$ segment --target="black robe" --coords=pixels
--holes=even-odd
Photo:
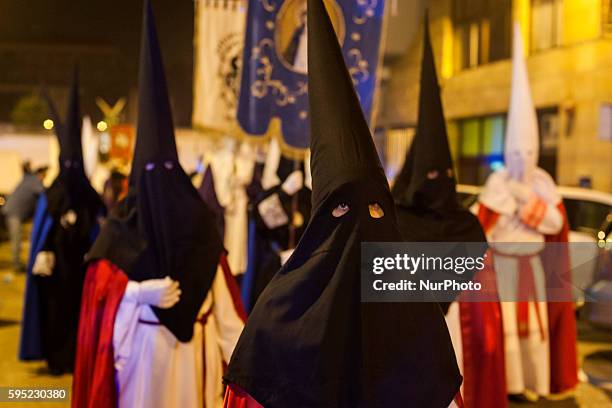
[[[53,221],[42,251],[52,251],[55,256],[55,264],[51,277],[34,277],[38,282],[40,301],[42,351],[51,371],[59,373],[73,371],[77,331],[82,288],[86,269],[84,259],[98,231],[98,217],[104,215],[104,206],[99,196],[89,184],[84,174],[78,174],[78,169],[64,169],[46,193],[48,202],[47,211]],[[76,222],[72,225],[62,219],[70,210],[76,214]],[[67,175],[66,173],[76,171],[77,175]]]

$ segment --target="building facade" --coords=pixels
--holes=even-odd
[[[531,89],[538,114],[540,133],[540,165],[551,173],[559,184],[590,186],[598,190],[612,191],[612,0],[430,0],[428,5],[433,46],[443,93],[443,101],[448,123],[449,135],[460,183],[482,184],[490,172],[503,163],[504,134],[510,94],[512,27],[513,20],[521,23]],[[408,52],[388,65],[390,73],[385,85],[379,124],[385,128],[398,130],[414,127],[417,118],[418,85],[421,50],[421,38],[419,33]]]

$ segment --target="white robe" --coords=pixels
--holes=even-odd
[[[253,148],[247,142],[243,142],[234,154],[233,147],[226,146],[215,154],[210,163],[215,181],[215,189],[219,203],[224,207],[225,227],[224,245],[228,252],[228,262],[234,275],[240,275],[245,272],[248,256],[248,215],[247,211],[248,199],[246,188],[252,180],[256,154]]]
[[[194,325],[194,335],[191,341],[186,343],[179,342],[165,326],[145,323],[144,322],[159,322],[149,305],[135,303],[129,283],[118,310],[114,325],[113,342],[119,408],[167,408],[171,407],[190,408],[211,408],[222,407],[224,387],[222,383],[223,368],[222,361],[228,362],[244,325],[236,310],[222,269],[219,267],[210,290],[201,308],[199,317],[209,313],[205,326],[198,322]],[[205,393],[203,385],[203,341],[205,357]]]
[[[550,392],[550,364],[545,276],[539,253],[544,246],[546,234],[556,234],[562,229],[564,220],[557,207],[561,199],[557,192],[554,182],[542,169],[536,169],[533,182],[528,186],[545,205],[540,220],[534,228],[525,224],[519,214],[523,205],[514,198],[508,185],[508,173],[504,170],[498,171],[490,176],[479,198],[479,202],[500,215],[497,222],[487,233],[487,238],[495,252],[494,265],[500,299],[517,299],[519,265],[518,256],[528,256],[533,273],[536,293],[538,302],[529,302],[528,326],[528,334],[526,338],[519,338],[516,310],[517,302],[501,302],[502,317],[504,333],[506,377],[508,394],[517,394],[530,391],[547,396]],[[540,321],[537,320],[536,307],[539,309]]]

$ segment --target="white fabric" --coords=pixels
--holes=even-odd
[[[283,183],[281,187],[284,192],[291,196],[301,190],[304,185],[304,177],[302,171],[296,170],[289,175]]]
[[[173,280],[169,277],[162,279],[151,279],[140,282],[130,281],[126,290],[129,295],[127,298],[141,304],[145,304],[158,307],[164,309],[171,308],[179,301],[181,293],[178,282]]]
[[[194,89],[192,121],[194,126],[221,131],[229,131],[235,123],[238,87],[240,76],[239,68],[244,42],[244,33],[246,18],[245,8],[239,2],[209,1],[195,1],[194,66]]]
[[[289,223],[289,218],[283,207],[278,194],[273,194],[260,202],[257,207],[260,215],[265,224],[268,229],[274,229]]]
[[[280,252],[280,261],[282,267],[289,259],[292,255],[295,249],[296,248],[292,248]]]
[[[248,215],[247,211],[248,201],[248,197],[246,193],[246,188],[252,181],[256,155],[254,150],[250,144],[245,142],[241,144],[234,161],[234,172],[231,182],[231,205],[225,208],[225,237],[224,241],[228,254],[228,261],[233,274],[236,275],[243,274],[246,270],[246,265],[248,257]]]
[[[224,207],[225,229],[224,245],[228,252],[228,262],[234,275],[245,273],[248,254],[247,250],[248,238],[248,216],[247,211],[248,199],[246,188],[252,180],[256,156],[256,152],[248,142],[241,143],[236,150],[235,141],[230,138],[225,138],[220,149],[211,157],[210,164],[215,182],[215,190],[219,203]]]
[[[281,151],[280,146],[276,138],[271,138],[268,148],[261,180],[262,188],[265,190],[267,190],[279,184],[280,184],[280,179],[277,174],[281,156]]]
[[[32,270],[32,274],[38,276],[42,276],[47,277],[52,275],[53,269],[55,265],[55,256],[53,252],[49,251],[41,251],[37,254]]]
[[[307,73],[308,69],[307,54],[307,42],[308,44],[307,35],[307,22],[302,33],[301,33],[295,59],[293,66],[296,71],[303,73]]]
[[[517,302],[501,302],[501,308],[504,331],[505,356],[507,389],[509,393],[520,393],[531,391],[541,395],[548,395],[550,391],[550,364],[545,282],[545,276],[539,253],[545,245],[545,234],[555,234],[560,232],[564,221],[557,207],[561,199],[552,178],[542,169],[536,167],[529,181],[516,181],[506,169],[493,173],[487,181],[476,206],[482,204],[499,214],[497,222],[487,233],[487,239],[496,251],[494,263],[498,288],[501,299],[517,299],[517,287],[519,279],[519,263],[518,256],[530,256],[530,263],[533,273],[538,302],[529,303],[528,338],[519,338],[516,310]],[[521,220],[519,214],[531,194],[536,196],[547,205],[542,219],[535,229],[528,226]],[[535,308],[537,304],[545,337],[542,337]]]
[[[304,168],[305,172],[304,177],[304,184],[308,189],[312,190],[312,176],[310,164],[311,160],[311,157],[310,150],[308,150],[305,156],[304,163]]]
[[[170,331],[163,326],[139,323],[139,320],[158,322],[157,318],[149,306],[135,301],[136,297],[129,285],[120,304],[114,324],[113,343],[119,408],[165,408],[170,407],[193,408],[201,408],[205,397],[207,408],[222,407],[223,390],[222,379],[222,361],[229,362],[234,347],[243,328],[243,323],[235,309],[223,271],[218,268],[213,284],[200,310],[200,316],[213,309],[204,327],[199,323],[195,323],[192,341],[185,343],[179,342]],[[203,396],[203,340],[205,342],[206,392]]]
[[[528,327],[528,338],[519,338],[517,317],[516,313],[517,307],[517,302],[501,302],[501,307],[504,332],[505,364],[508,393],[518,394],[528,390],[543,396],[550,394],[550,364],[547,310],[547,305],[545,301],[529,302]],[[517,286],[519,270],[517,258],[495,255],[494,263],[500,296],[506,299],[517,299]],[[546,300],[544,274],[539,256],[533,256],[530,261],[533,272],[537,299]],[[542,326],[545,337],[542,337],[535,307],[538,307]]]
[[[530,89],[525,59],[523,53],[524,51],[520,27],[517,21],[514,25],[513,63],[511,96],[508,117],[504,155],[505,164],[511,176],[518,180],[529,181],[537,166],[539,150],[538,124]]]
[[[487,180],[484,187],[478,197],[478,202],[483,204],[488,208],[501,215],[500,220],[506,216],[516,218],[522,204],[512,193],[512,189],[509,185],[517,182],[512,179],[506,167],[491,174]],[[529,190],[539,198],[545,201],[547,205],[546,213],[539,228],[544,228],[540,232],[546,234],[555,234],[562,228],[563,218],[557,208],[561,201],[561,197],[558,192],[554,181],[547,172],[537,167],[534,172],[533,176],[529,182],[521,182],[523,189]],[[516,236],[514,241],[510,240],[504,242],[532,242],[530,241],[521,241],[521,236]],[[518,219],[515,222],[520,223]]]

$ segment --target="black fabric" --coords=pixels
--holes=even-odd
[[[257,204],[276,193],[289,220],[294,222],[293,229],[293,243],[290,242],[291,233],[289,224],[272,229],[267,227],[256,207],[254,212],[256,240],[255,257],[255,269],[250,299],[251,304],[254,304],[267,285],[281,266],[280,252],[293,248],[301,238],[305,230],[311,215],[311,193],[309,189],[304,187],[291,197],[283,191],[280,184],[263,192],[257,202]]]
[[[486,251],[486,237],[477,217],[458,203],[456,192],[456,183],[448,141],[443,109],[428,28],[427,17],[424,26],[424,35],[420,90],[418,125],[416,134],[403,168],[394,185],[393,194],[396,201],[398,217],[398,224],[404,240],[411,242],[483,242],[482,253]],[[456,246],[453,256],[474,256],[474,253],[467,253],[467,249],[461,246]],[[444,311],[448,310],[449,303],[440,303]],[[473,276],[467,274],[461,277],[468,280]]]
[[[50,369],[54,373],[69,372],[73,370],[82,286],[85,272],[84,257],[89,249],[98,225],[97,218],[105,213],[102,200],[90,184],[84,172],[81,138],[81,127],[82,123],[79,105],[79,89],[78,72],[76,68],[69,95],[69,99],[65,121],[61,119],[55,106],[49,97],[45,95],[55,127],[60,147],[59,164],[59,174],[45,193],[47,200],[47,211],[54,222],[43,246],[43,250],[53,252],[55,256],[55,265],[50,277],[35,277],[40,288],[41,330],[43,353]],[[76,217],[73,224],[61,219],[67,212],[73,212]]]
[[[169,276],[173,279],[179,281],[182,292],[180,300],[173,308],[163,310],[153,307],[154,312],[161,322],[182,342],[190,341],[193,335],[193,328],[200,308],[212,284],[223,245],[216,227],[214,215],[204,203],[179,163],[163,66],[150,2],[146,0],[144,10],[139,83],[139,110],[137,138],[128,195],[114,210],[89,254],[88,259],[105,258],[116,264],[126,272],[131,280],[141,281]]]
[[[438,303],[360,303],[360,247],[362,242],[401,240],[395,216],[394,203],[330,21],[321,0],[308,0],[309,91],[312,126],[311,139],[313,186],[312,217],[293,255],[274,277],[261,295],[250,316],[232,357],[225,380],[241,387],[266,408],[307,407],[447,407],[460,387],[461,379],[444,319]],[[369,215],[368,205],[377,202],[385,211],[384,218],[374,219]],[[332,215],[333,209],[343,203],[350,207],[348,213],[338,219]]]
[[[397,206],[400,229],[406,241],[423,242],[486,242],[485,236],[476,217],[458,203],[456,192],[456,181],[453,170],[453,165],[448,141],[443,109],[429,33],[427,19],[425,20],[419,103],[418,125],[416,134],[403,167],[394,184],[393,193]]]
[[[225,230],[224,207],[219,203],[216,192],[212,169],[209,165],[205,171],[199,188],[198,189],[200,196],[214,215],[215,219],[215,223],[220,236],[223,238]]]

